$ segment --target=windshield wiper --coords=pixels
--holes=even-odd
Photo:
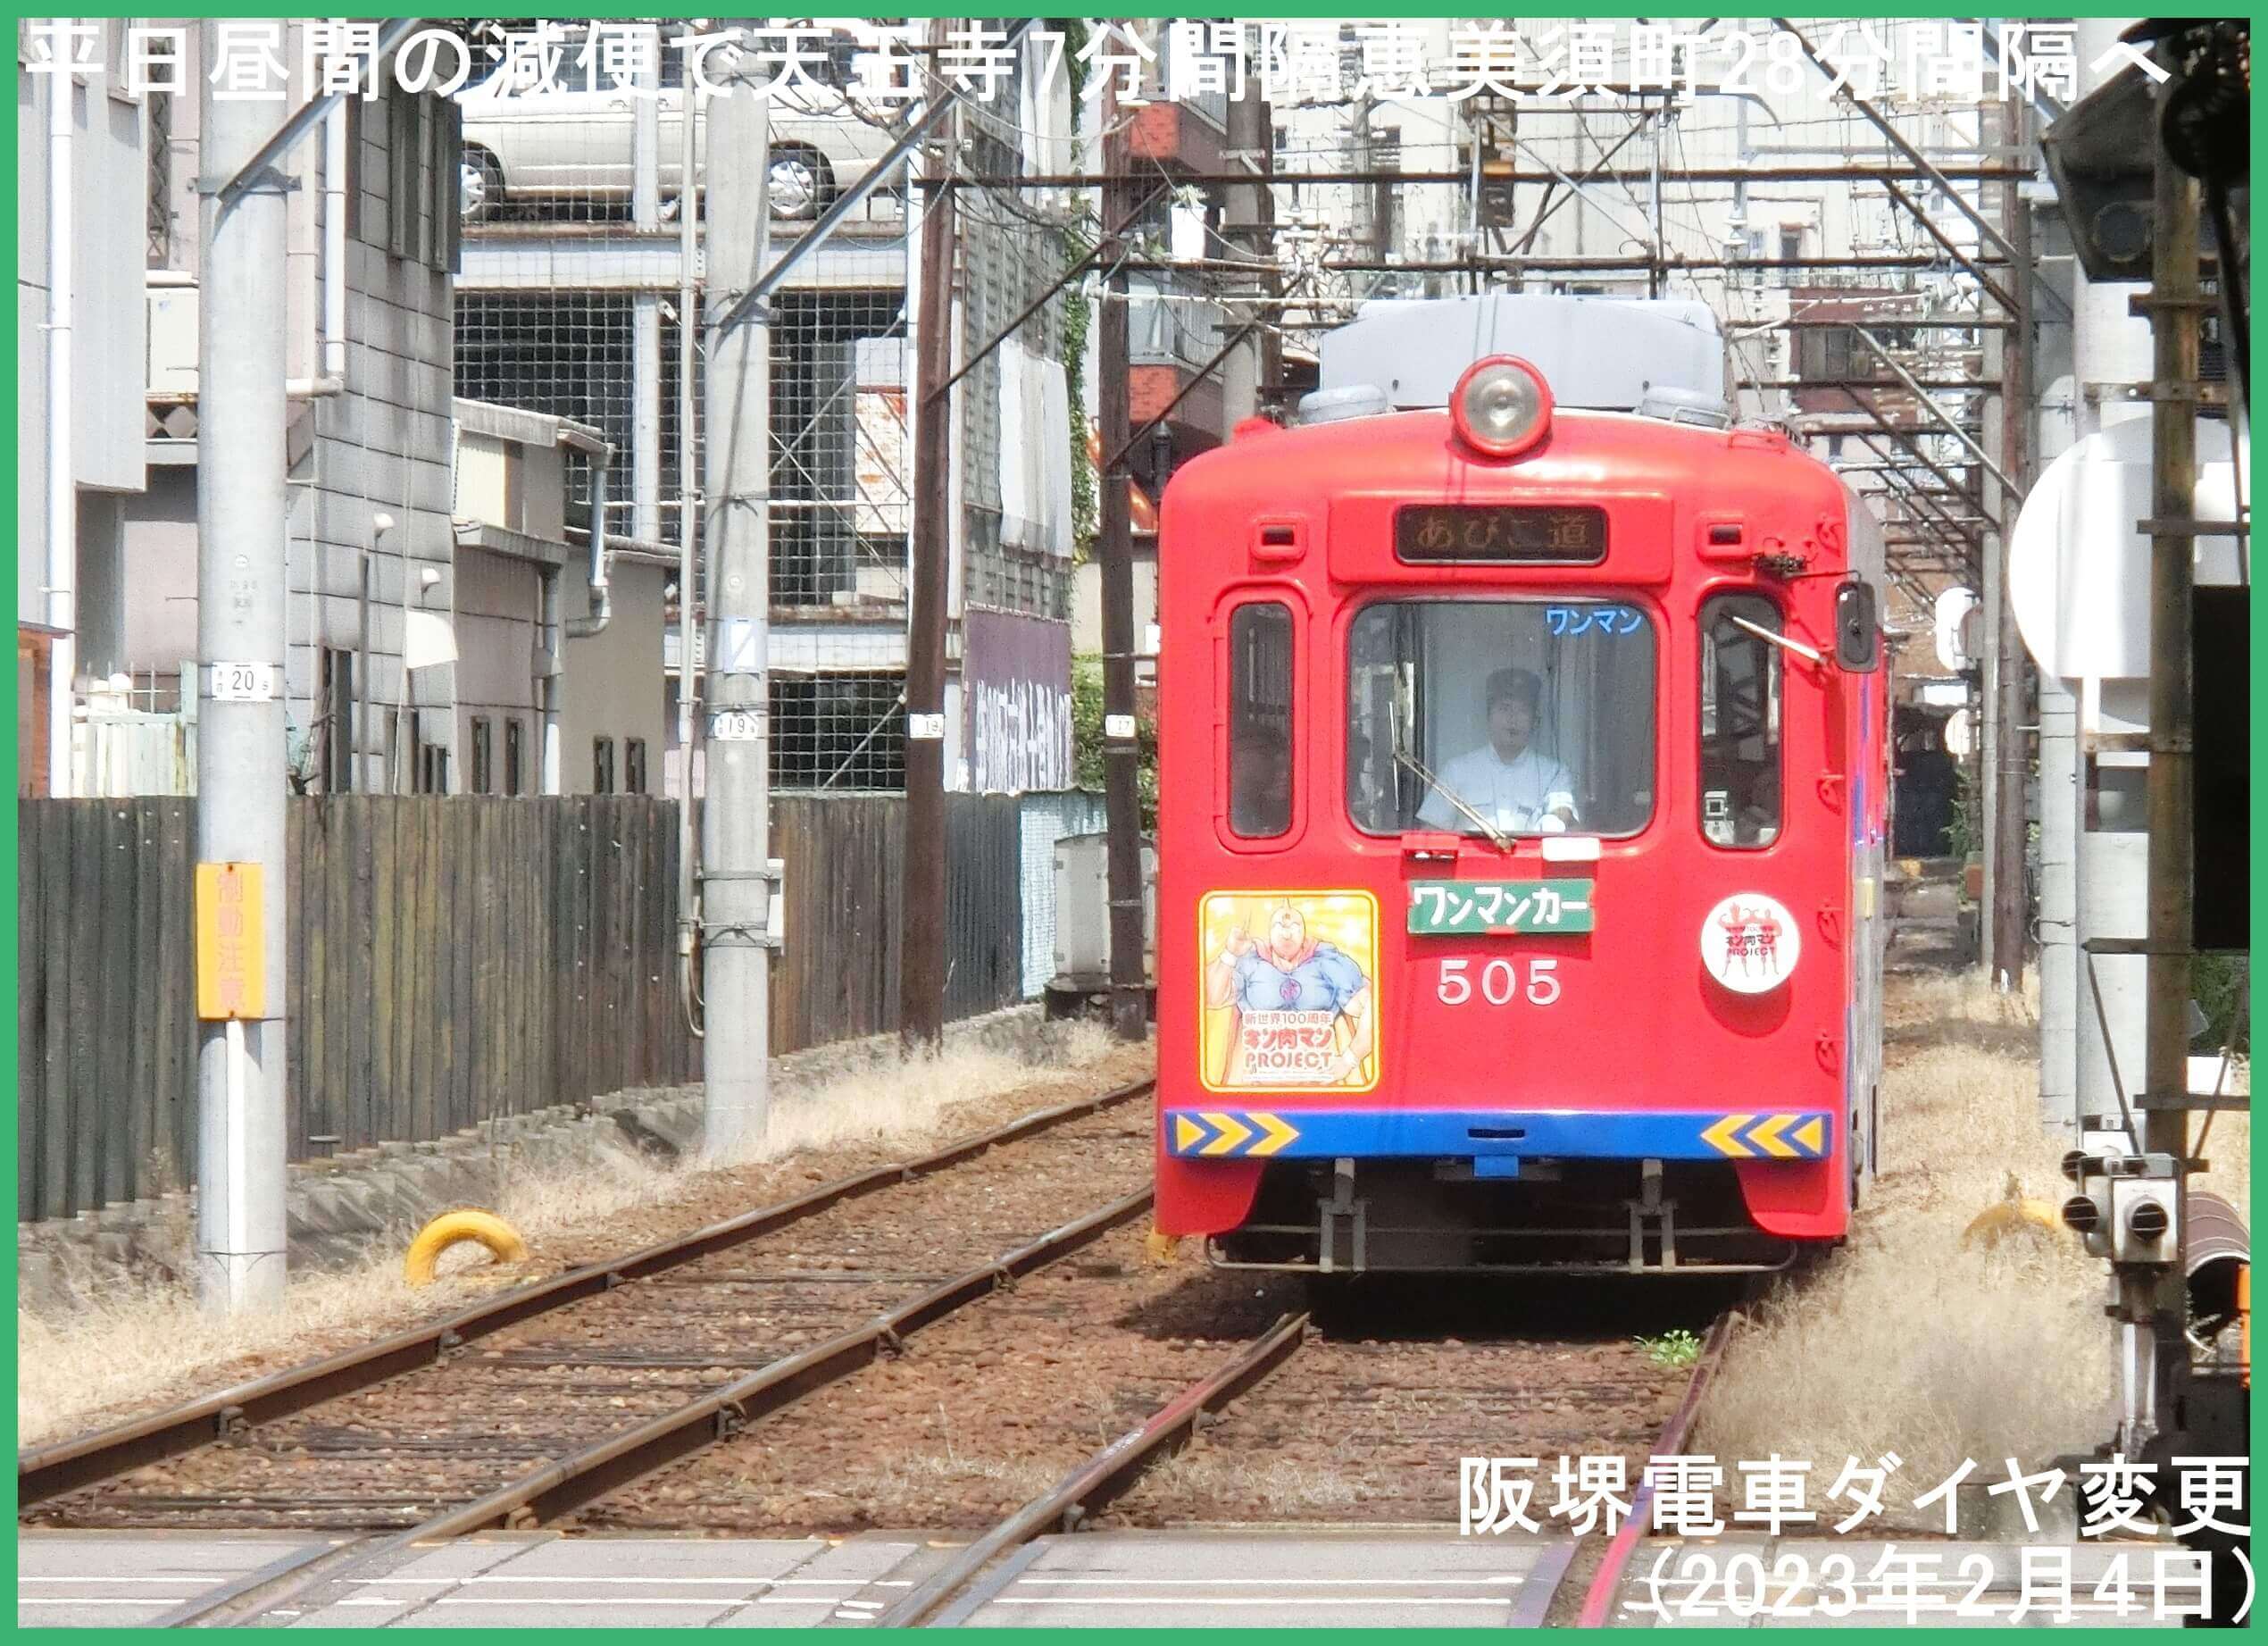
[[[1511,837],[1499,831],[1480,812],[1470,805],[1404,748],[1397,736],[1393,749],[1395,758],[1413,771],[1424,782],[1470,819],[1499,850],[1509,851],[1513,847]]]

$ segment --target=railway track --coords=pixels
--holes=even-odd
[[[971,1588],[1017,1548],[1050,1533],[1074,1533],[1135,1491],[1147,1471],[1181,1451],[1203,1427],[1216,1422],[1236,1402],[1281,1372],[1313,1338],[1310,1317],[1304,1313],[1285,1316],[1218,1366],[1190,1383],[1145,1421],[1092,1453],[1055,1483],[1015,1508],[916,1585],[875,1620],[884,1627],[965,1622],[982,1602]],[[1613,1600],[1647,1516],[1652,1489],[1642,1483],[1634,1496],[1630,1516],[1611,1540],[1580,1602],[1580,1626],[1600,1627],[1612,1621]],[[1727,1313],[1712,1327],[1672,1413],[1650,1448],[1649,1457],[1681,1452],[1722,1356],[1733,1316]]]
[[[1147,1080],[1031,1114],[913,1159],[855,1174],[608,1262],[588,1265],[431,1323],[150,1416],[19,1454],[20,1517],[52,1525],[207,1525],[225,1510],[233,1525],[357,1531],[429,1524],[440,1509],[483,1500],[583,1451],[594,1433],[642,1433],[697,1406],[717,1433],[730,1433],[742,1403],[780,1384],[838,1375],[845,1332],[863,1320],[881,1349],[1012,1276],[1137,1215],[1147,1199],[1123,1188],[1145,1174],[1148,1154],[1114,1111],[1152,1090]],[[1000,1254],[965,1274],[944,1258],[946,1232]],[[588,1471],[573,1471],[513,1508],[539,1517]],[[1037,1162],[1014,1147],[1045,1136],[1049,1142]],[[1121,1188],[1094,1211],[1099,1186]]]
[[[1722,1319],[1680,1388],[1608,1322],[1529,1311],[1532,1338],[1357,1337],[1318,1331],[1284,1282],[1145,1265],[1139,1219],[1147,1207],[1146,1129],[1109,1112],[1147,1089],[1140,1084],[1035,1115],[901,1166],[859,1175],[610,1265],[611,1289],[580,1270],[522,1291],[582,1289],[546,1310],[513,1293],[465,1314],[499,1323],[435,1365],[258,1424],[248,1441],[197,1450],[41,1505],[72,1525],[278,1525],[336,1533],[280,1565],[181,1607],[163,1622],[192,1626],[293,1621],[433,1542],[481,1530],[533,1528],[754,1534],[916,1525],[970,1531],[967,1544],[876,1620],[894,1624],[958,1620],[1005,1572],[1016,1549],[1048,1533],[1108,1525],[1188,1530],[1237,1523],[1439,1523],[1454,1499],[1456,1457],[1472,1450],[1655,1454],[1681,1449],[1727,1334]],[[982,1489],[929,1481],[930,1519],[893,1517],[906,1500],[857,1504],[880,1463],[912,1468],[939,1430]],[[949,1274],[929,1269],[945,1231],[1018,1231],[1041,1204],[1076,1205],[1079,1214]],[[1580,1602],[1584,1623],[1605,1621],[1647,1511],[1642,1490],[1630,1522],[1605,1549]],[[408,1421],[451,1374],[471,1378],[483,1424]],[[1338,1467],[1361,1502],[1270,1497],[1324,1464]],[[336,1358],[243,1388],[301,1398],[345,1374]],[[369,1366],[389,1365],[413,1338],[432,1347],[449,1322],[359,1351]],[[1045,1132],[1046,1150],[1006,1150],[983,1176],[932,1174]],[[521,1421],[529,1407],[556,1401],[570,1416],[546,1424]],[[1160,1469],[1203,1430],[1207,1443],[1175,1467]],[[737,1334],[738,1359],[720,1358],[722,1339]],[[1096,1196],[1116,1169],[1120,1193]]]
[[[1631,1558],[1643,1538],[1652,1507],[1652,1483],[1643,1482],[1632,1497],[1630,1513],[1609,1542],[1605,1554],[1588,1585],[1575,1624],[1580,1628],[1600,1628],[1613,1625],[1616,1596]],[[1705,1338],[1682,1397],[1648,1456],[1658,1457],[1683,1454],[1709,1386],[1722,1363],[1736,1315],[1729,1312],[1720,1316]]]

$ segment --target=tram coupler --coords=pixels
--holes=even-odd
[[[1646,1240],[1648,1223],[1657,1224],[1662,1269],[1673,1271],[1678,1266],[1674,1215],[1677,1201],[1663,1196],[1663,1164],[1660,1158],[1647,1158],[1642,1161],[1640,1198],[1624,1202],[1629,1213],[1630,1249],[1627,1264],[1631,1274],[1646,1273]]]
[[[1366,1267],[1366,1241],[1367,1201],[1354,1198],[1355,1162],[1350,1157],[1334,1159],[1332,1194],[1329,1199],[1319,1201],[1320,1222],[1318,1251],[1320,1274],[1360,1273]],[[1347,1261],[1338,1260],[1340,1225],[1347,1227]]]

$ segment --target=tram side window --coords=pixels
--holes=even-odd
[[[1780,614],[1772,601],[1759,595],[1718,595],[1704,604],[1701,614],[1700,821],[1705,838],[1722,848],[1751,848],[1772,845],[1782,828],[1781,756],[1783,697],[1780,648],[1740,623],[1777,633],[1782,629]]]
[[[1280,603],[1255,603],[1238,607],[1230,619],[1229,815],[1230,830],[1242,838],[1266,839],[1282,835],[1290,828],[1293,773],[1293,648],[1291,612]]]

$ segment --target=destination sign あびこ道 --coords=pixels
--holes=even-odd
[[[1606,551],[1606,511],[1594,505],[1406,505],[1395,515],[1395,551],[1399,560],[1420,563],[1508,563],[1596,564],[1604,561]]]

